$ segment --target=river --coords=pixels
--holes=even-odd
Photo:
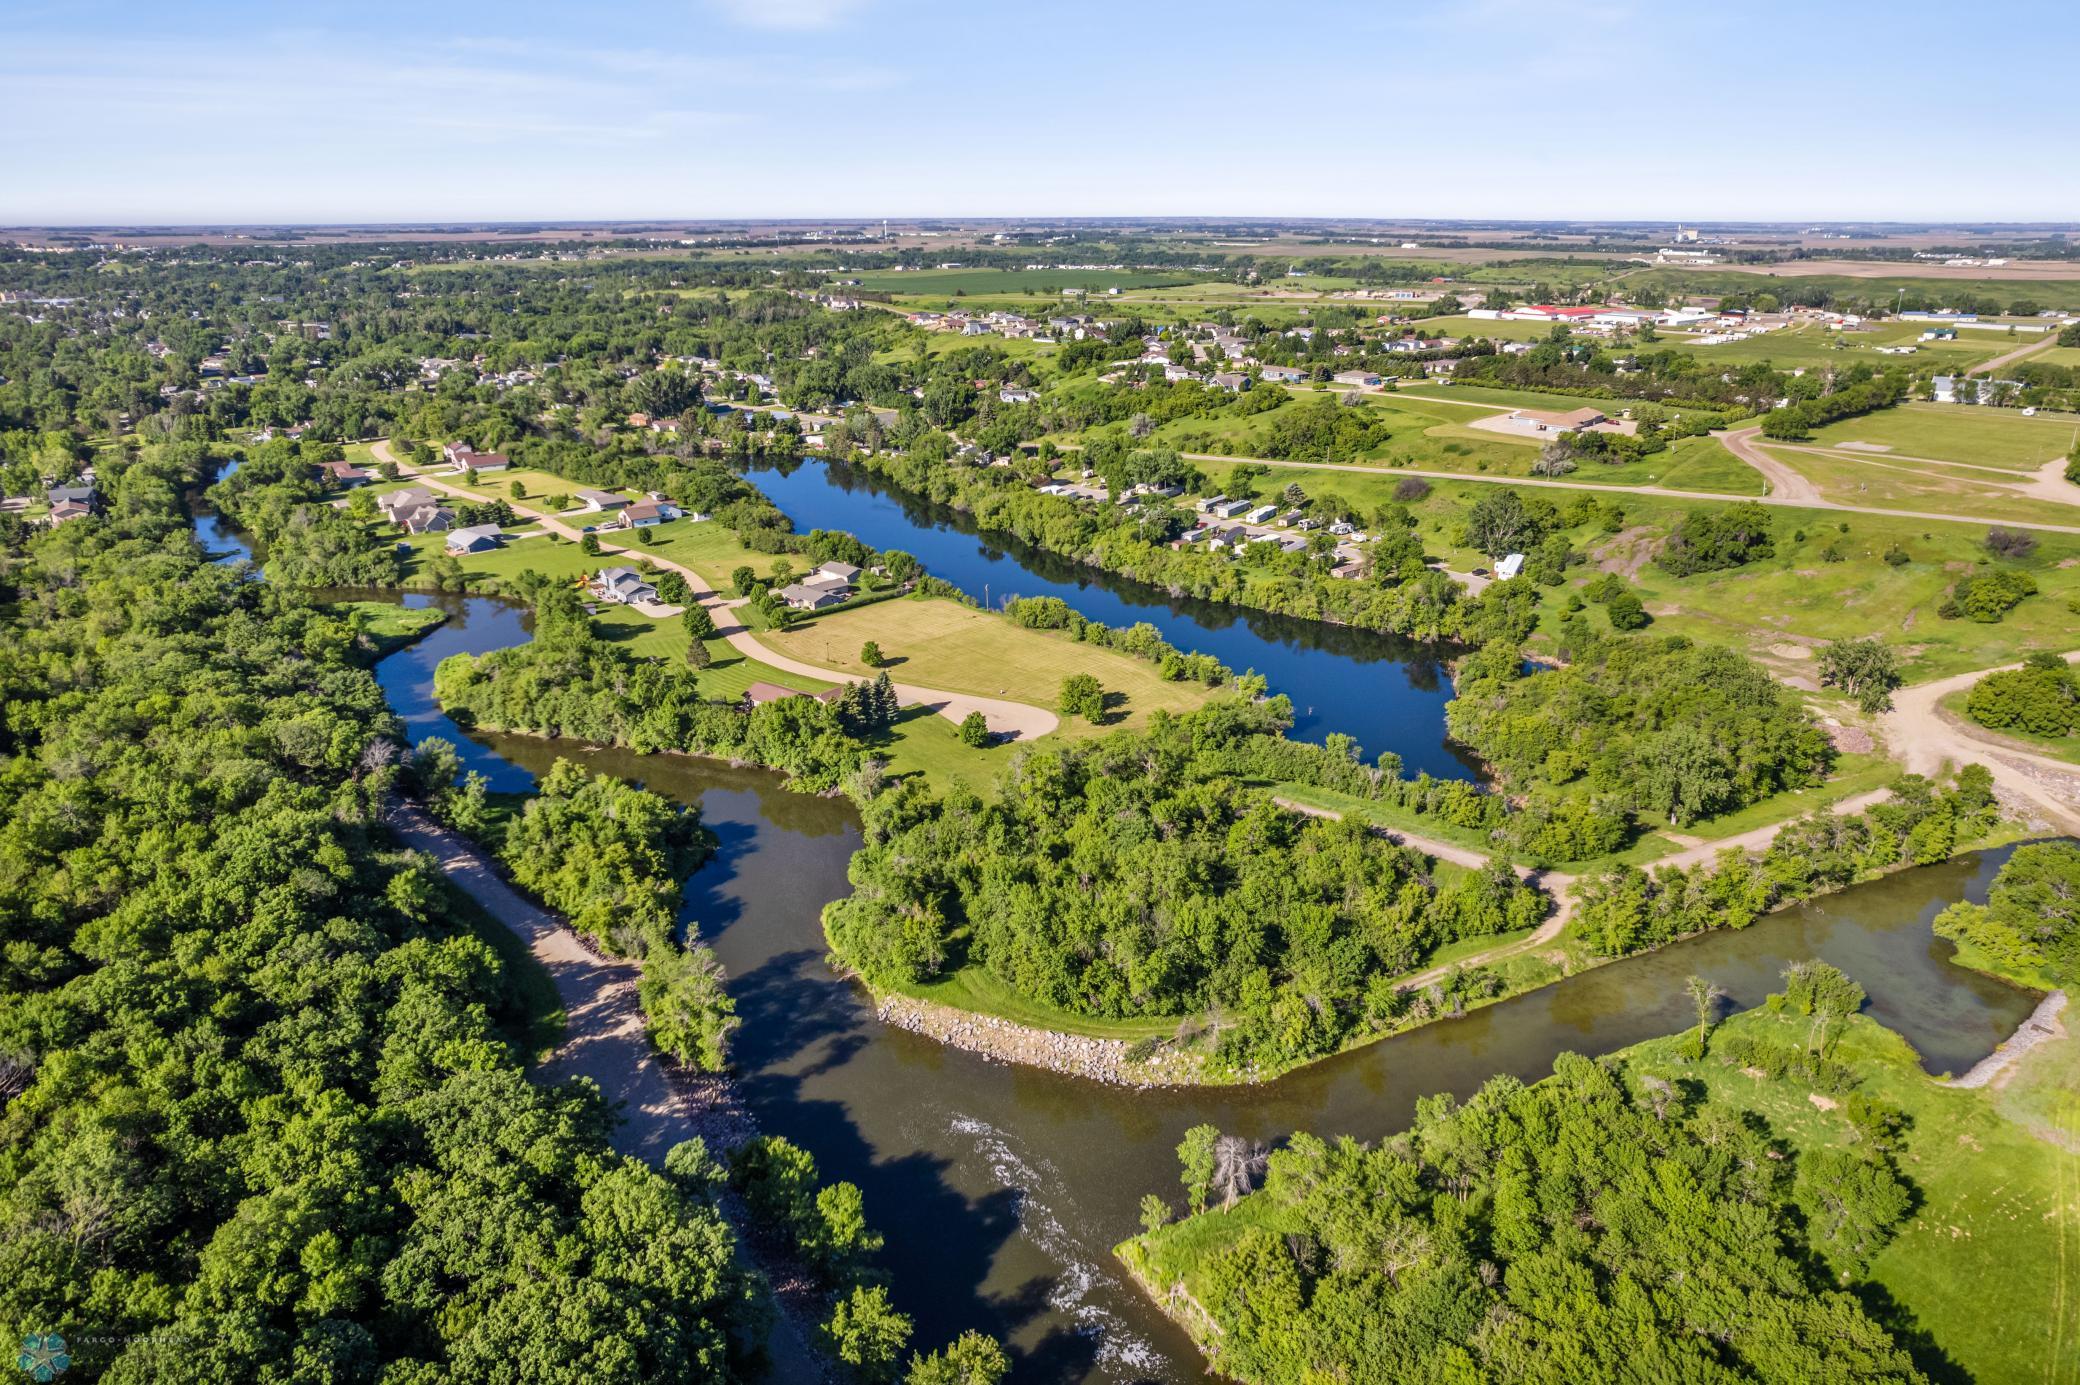
[[[1929,922],[1951,900],[1982,897],[2005,852],[1985,852],[1899,874],[1766,919],[1742,932],[1705,936],[1318,1064],[1263,1088],[1132,1092],[991,1062],[878,1023],[864,993],[825,966],[819,908],[847,891],[845,865],[860,839],[849,803],[787,792],[775,775],[702,760],[463,733],[432,704],[431,672],[446,655],[505,646],[526,638],[521,612],[495,598],[412,595],[406,605],[443,605],[451,619],[417,644],[382,660],[376,673],[413,739],[446,734],[498,788],[524,788],[561,753],[698,807],[721,849],[687,884],[686,919],[722,958],[744,1022],[735,1051],[747,1101],[763,1127],[809,1148],[826,1177],[854,1180],[888,1242],[882,1257],[899,1307],[917,1320],[919,1343],[932,1346],[971,1326],[999,1335],[1015,1350],[1018,1381],[1195,1381],[1205,1377],[1192,1344],[1123,1279],[1108,1248],[1137,1229],[1139,1197],[1155,1190],[1178,1202],[1174,1146],[1193,1123],[1273,1141],[1297,1129],[1374,1139],[1405,1126],[1419,1097],[1438,1090],[1467,1095],[1497,1073],[1536,1081],[1562,1050],[1598,1054],[1683,1027],[1690,1017],[1682,979],[1696,972],[1726,987],[1736,1007],[1758,1004],[1788,962],[1815,956],[1835,962],[1869,990],[1871,1015],[1907,1035],[1933,1071],[1964,1071],[2028,1014],[2033,998],[1952,966]],[[213,548],[237,544],[237,536],[214,529]]]
[[[1213,655],[1239,673],[1253,670],[1294,701],[1294,737],[1320,742],[1330,731],[1350,734],[1372,755],[1388,750],[1400,755],[1407,772],[1462,779],[1476,777],[1478,763],[1444,737],[1444,707],[1454,694],[1448,672],[1436,648],[1385,634],[1186,598],[997,536],[981,536],[967,515],[919,500],[862,471],[814,459],[795,465],[755,470],[755,484],[804,532],[818,528],[847,530],[877,548],[897,548],[919,557],[928,571],[991,607],[1013,596],[1057,596],[1089,619],[1117,627],[1150,622],[1177,648]]]

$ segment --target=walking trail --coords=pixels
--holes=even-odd
[[[868,682],[866,677],[814,665],[774,651],[757,640],[736,615],[735,607],[708,586],[705,579],[690,567],[639,548],[633,549],[597,536],[602,554],[638,557],[657,568],[674,572],[685,578],[696,599],[712,613],[719,635],[744,656],[779,670],[834,683]],[[1030,740],[1056,731],[1060,719],[1048,709],[1020,702],[895,682],[893,691],[904,705],[920,704],[957,724],[972,712],[980,712],[991,731],[1013,739]],[[398,459],[385,439],[371,445],[376,460],[397,465],[400,474],[448,495],[481,503],[488,497],[445,481]],[[511,504],[515,514],[536,521],[546,531],[575,541],[582,538],[582,531],[551,514],[520,504]]]

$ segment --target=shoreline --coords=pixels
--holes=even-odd
[[[2064,990],[2054,990],[2045,996],[2008,1039],[1997,1045],[1994,1051],[1958,1078],[1938,1081],[1938,1085],[1953,1089],[1968,1090],[2001,1085],[2009,1074],[2042,1044],[2064,1037],[2067,1031],[2059,1016],[2068,1002]]]

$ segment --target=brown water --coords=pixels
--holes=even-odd
[[[686,757],[645,756],[518,737],[473,736],[462,742],[472,764],[497,768],[505,786],[520,787],[562,753],[700,808],[721,849],[687,885],[686,916],[726,963],[744,1022],[736,1050],[747,1099],[765,1128],[810,1148],[826,1175],[856,1181],[889,1242],[882,1259],[925,1344],[974,1326],[1003,1336],[1019,1354],[1019,1381],[1196,1380],[1203,1374],[1195,1351],[1122,1277],[1109,1248],[1136,1230],[1140,1196],[1152,1190],[1177,1198],[1175,1144],[1199,1121],[1271,1141],[1298,1129],[1376,1139],[1406,1125],[1417,1097],[1441,1090],[1466,1095],[1500,1072],[1536,1081],[1563,1050],[1595,1055],[1683,1027],[1691,1015],[1682,980],[1694,972],[1725,986],[1737,1007],[1759,1003],[1789,961],[1822,956],[1856,977],[1872,994],[1870,1014],[1908,1036],[1933,1071],[1964,1071],[2027,1015],[2033,998],[1951,965],[1929,922],[1951,900],[1981,897],[2005,852],[1985,852],[1887,878],[1767,919],[1742,932],[1710,935],[1583,974],[1553,987],[1324,1062],[1266,1087],[1133,1092],[986,1061],[878,1023],[864,993],[825,966],[820,907],[846,892],[845,866],[860,837],[849,803],[786,792],[776,776]],[[438,598],[451,622],[378,670],[414,734],[462,734],[432,708],[425,681],[446,653],[514,642],[518,613],[482,598]]]

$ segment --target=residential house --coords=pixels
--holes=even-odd
[[[1260,377],[1267,382],[1282,383],[1296,383],[1304,381],[1308,378],[1308,372],[1298,368],[1279,365],[1263,365],[1259,371]]]
[[[1033,402],[1037,397],[1037,391],[1029,388],[1009,386],[999,389],[998,396],[1001,402],[1007,404],[1021,404]]]
[[[1381,377],[1373,372],[1362,370],[1336,372],[1333,378],[1336,382],[1363,388],[1377,387],[1381,382]]]
[[[48,512],[48,522],[53,526],[80,518],[88,517],[92,512],[90,506],[84,502],[67,499],[51,505]]]
[[[1253,508],[1252,502],[1245,500],[1228,500],[1209,507],[1207,512],[1218,518],[1225,519],[1234,519]]]
[[[1268,504],[1249,511],[1243,517],[1245,522],[1251,524],[1266,524],[1277,514],[1277,506]]]
[[[46,493],[47,502],[54,508],[61,504],[71,503],[90,509],[95,499],[95,488],[90,485],[62,485],[49,488]]]
[[[1195,502],[1195,508],[1202,514],[1211,513],[1215,507],[1226,503],[1227,497],[1223,494],[1203,498]]]
[[[629,529],[654,527],[678,516],[679,512],[676,506],[649,500],[644,500],[627,505],[616,518],[603,527]]]
[[[803,611],[813,611],[840,604],[846,599],[847,589],[840,585],[813,585],[803,582],[790,584],[777,590],[775,594],[792,609]]]
[[[445,531],[453,524],[454,514],[444,506],[429,503],[407,511],[395,511],[394,515],[395,521],[409,533],[416,534]]]
[[[502,541],[500,527],[495,524],[482,524],[455,529],[449,532],[445,547],[450,555],[459,555],[486,551],[498,548]]]
[[[486,454],[470,453],[459,460],[458,467],[463,474],[472,477],[506,471],[511,466],[508,457],[503,454],[490,453]]]
[[[1238,550],[1250,542],[1250,536],[1245,529],[1235,526],[1216,529],[1207,540],[1209,548],[1217,550]]]
[[[1497,562],[1495,569],[1496,580],[1503,581],[1512,579],[1521,573],[1525,560],[1525,554],[1512,552]]]
[[[821,580],[834,581],[841,585],[850,586],[856,583],[862,571],[858,566],[832,560],[821,565],[804,580],[811,581]]]
[[[1249,387],[1249,380],[1245,375],[1235,372],[1215,372],[1210,378],[1210,382],[1214,387],[1231,392],[1240,392]]]
[[[592,589],[600,599],[621,604],[654,603],[658,600],[658,592],[655,586],[647,581],[634,569],[624,565],[600,570],[591,581]]]
[[[598,513],[626,507],[632,503],[627,498],[614,494],[593,489],[580,489],[574,493],[574,498],[578,501],[581,512],[590,513]]]
[[[374,479],[374,473],[345,461],[333,461],[317,464],[322,479],[333,484],[349,487],[357,486]]]

